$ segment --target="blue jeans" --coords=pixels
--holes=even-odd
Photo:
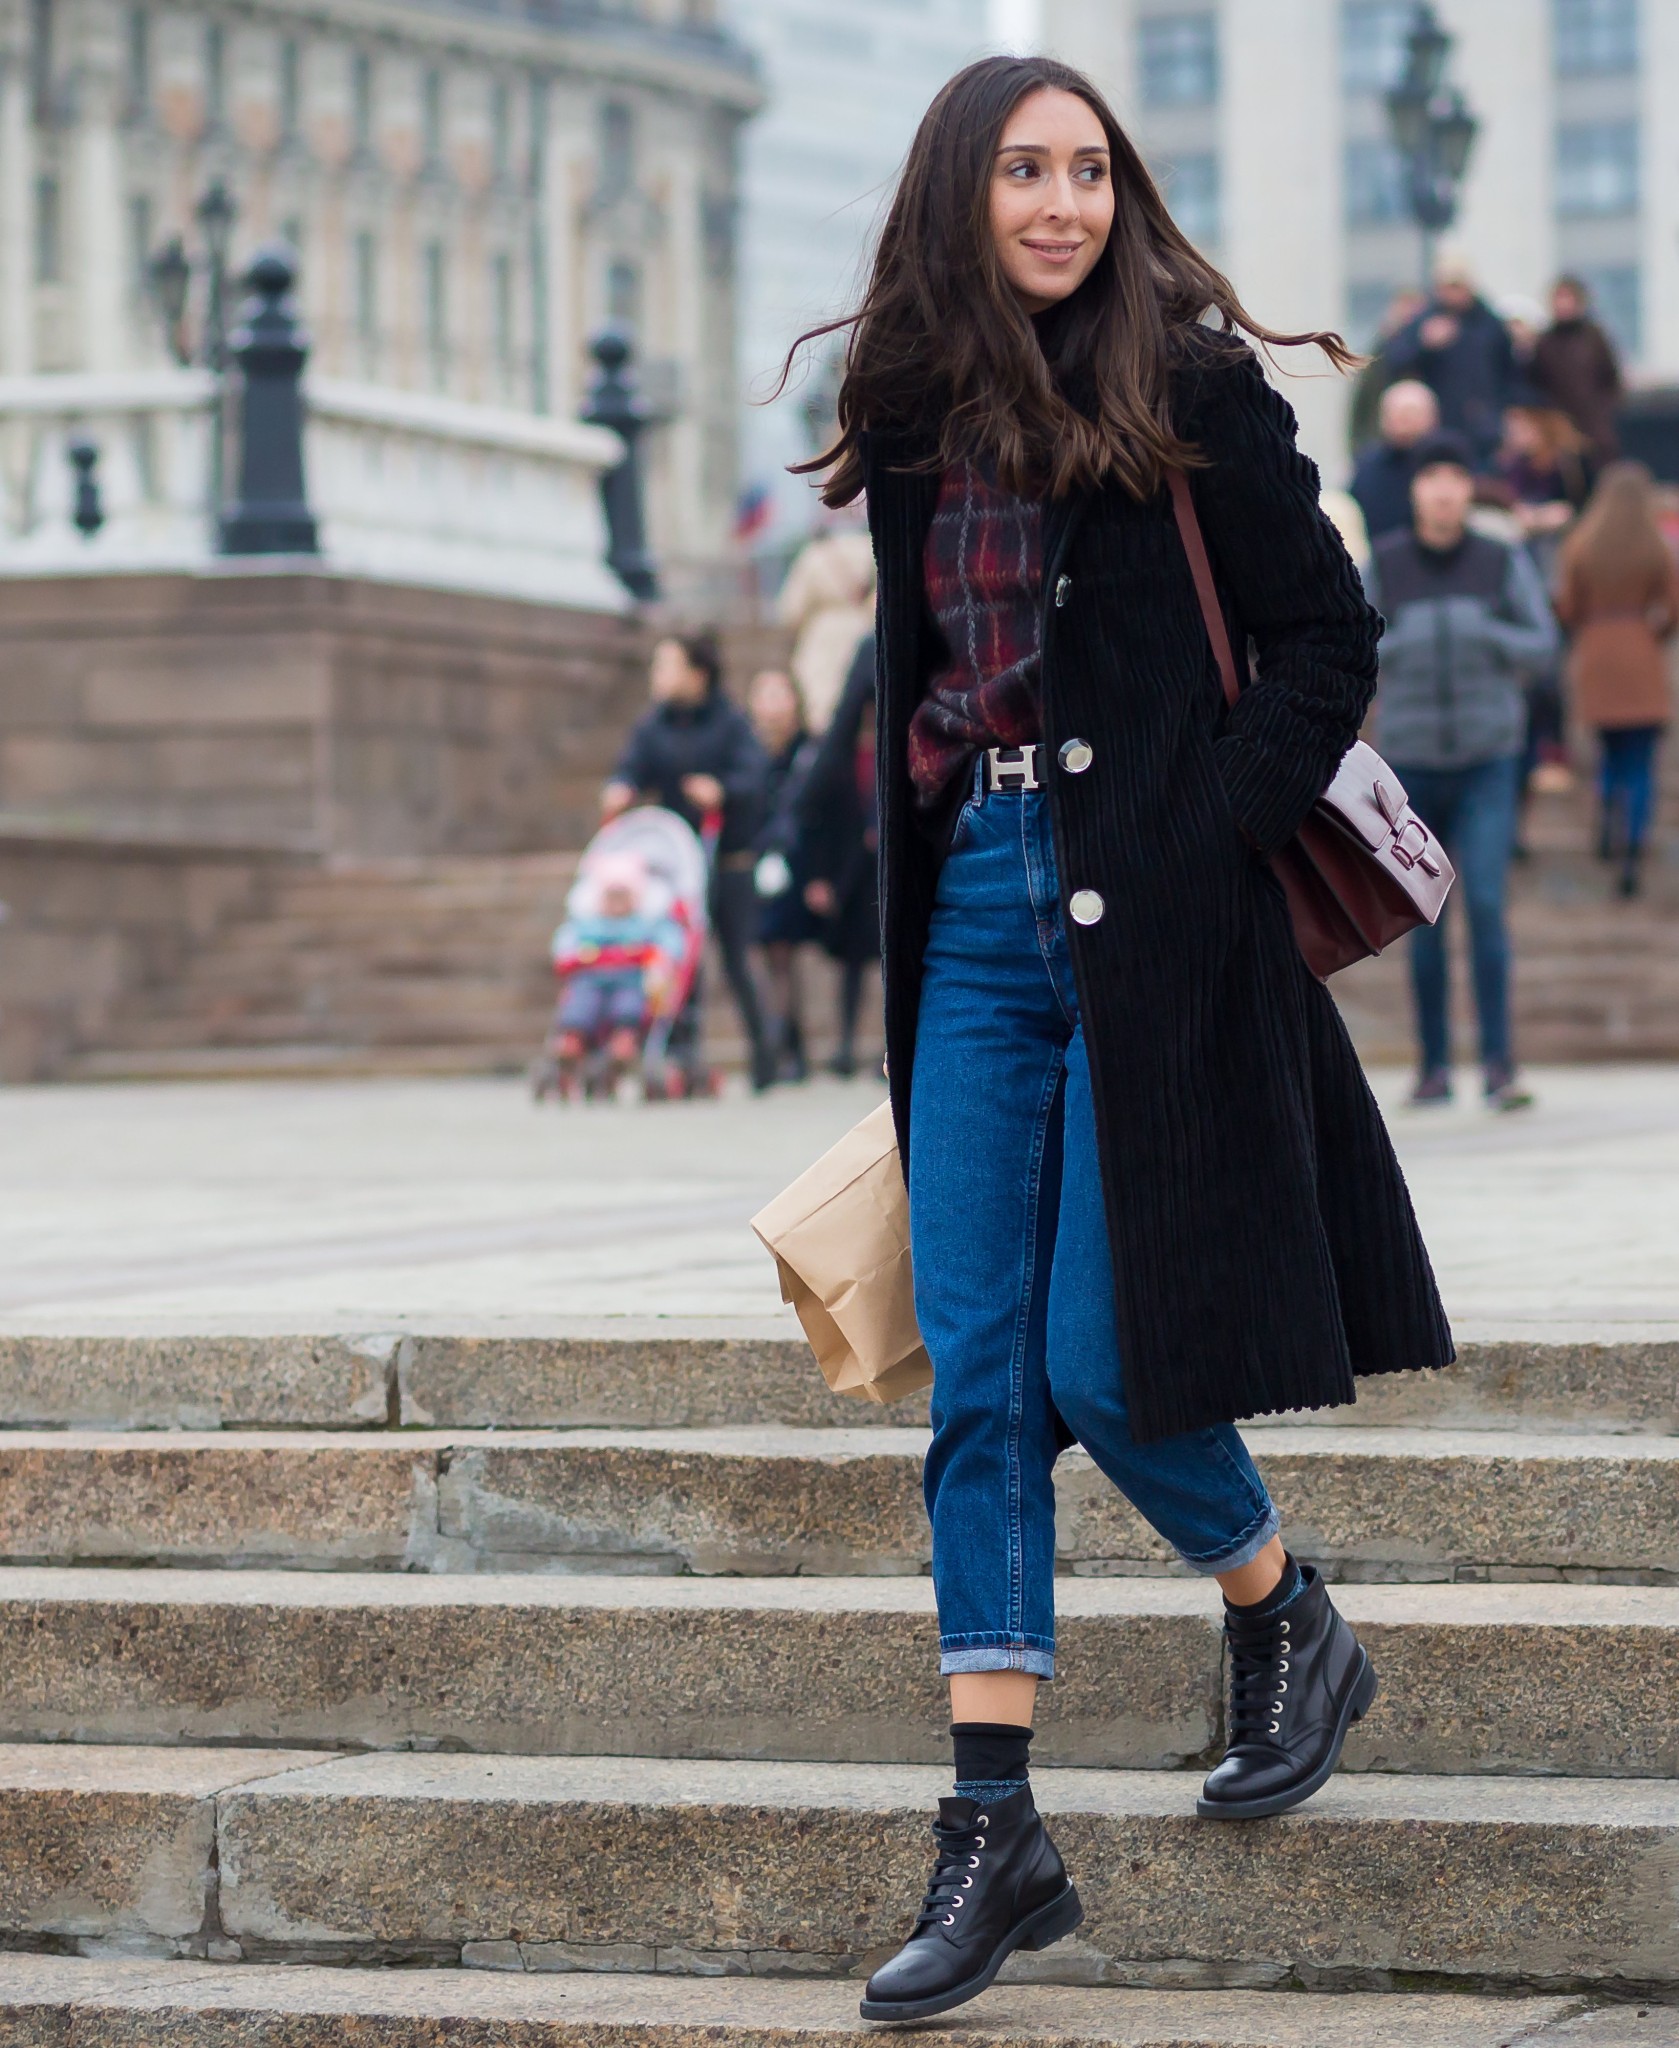
[[[968,803],[941,874],[925,962],[911,1100],[910,1214],[917,1315],[934,1366],[933,1437],[924,1472],[944,1673],[1012,1669],[1053,1677],[1056,1411],[1096,1464],[1195,1571],[1212,1574],[1249,1562],[1278,1532],[1278,1515],[1237,1431],[1228,1424],[1141,1446],[1131,1439],[1121,1381],[1110,1257],[1086,1050],[1063,925],[1048,807],[1040,793],[1002,792]]]
[[[1653,809],[1655,760],[1663,728],[1658,726],[1601,729],[1601,735],[1600,792],[1603,816],[1609,828],[1610,848],[1628,858],[1637,858],[1645,842]]]
[[[1485,1066],[1508,1066],[1512,1060],[1509,1008],[1510,957],[1505,915],[1507,879],[1515,842],[1520,760],[1515,755],[1453,770],[1393,764],[1414,809],[1444,844],[1454,864],[1469,926],[1472,970],[1482,1061]],[[1449,906],[1438,925],[1418,927],[1410,939],[1410,960],[1423,1070],[1445,1069],[1451,1065],[1448,958],[1445,933]]]

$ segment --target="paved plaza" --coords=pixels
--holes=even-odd
[[[56,1087],[0,1091],[0,1332],[99,1334],[418,1330],[534,1334],[639,1318],[714,1319],[760,1326],[785,1320],[769,1262],[746,1227],[751,1213],[879,1098],[878,1083],[829,1083],[712,1103],[534,1108],[516,1080],[467,1080]],[[1450,1111],[1406,1112],[1401,1073],[1376,1076],[1460,1335],[1668,1337],[1679,1333],[1679,1066],[1536,1070],[1537,1109],[1501,1119],[1484,1112],[1472,1089]]]

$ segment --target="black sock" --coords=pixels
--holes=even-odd
[[[1028,1778],[1028,1759],[1033,1730],[1025,1725],[974,1722],[951,1724],[955,1758],[955,1795],[983,1802],[996,1802],[1019,1790]]]
[[[1282,1578],[1272,1592],[1259,1601],[1250,1605],[1237,1604],[1226,1599],[1225,1604],[1228,1613],[1245,1621],[1257,1621],[1265,1619],[1287,1607],[1305,1588],[1305,1581],[1299,1565],[1291,1554],[1285,1554],[1285,1564]]]

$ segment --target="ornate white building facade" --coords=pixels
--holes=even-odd
[[[198,202],[217,180],[235,200],[231,270],[271,238],[295,247],[321,422],[334,421],[336,469],[367,508],[367,478],[396,452],[407,490],[429,474],[444,522],[473,488],[489,503],[498,478],[547,463],[591,480],[617,443],[574,425],[591,371],[586,341],[608,319],[631,323],[657,424],[647,437],[651,538],[678,586],[727,554],[737,488],[736,243],[738,129],[761,98],[753,59],[715,20],[711,0],[436,0],[0,0],[0,429],[9,426],[0,555],[63,486],[56,468],[39,484],[43,430],[102,421],[111,489],[144,505],[171,492],[147,391],[161,419],[193,410],[194,372],[175,370],[147,266],[175,235],[196,263],[186,327],[202,330],[205,268]]]

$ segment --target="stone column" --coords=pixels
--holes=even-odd
[[[35,154],[30,89],[28,0],[0,0],[0,375],[26,375],[34,366],[33,325],[33,224],[31,214],[35,184]]]
[[[76,125],[72,155],[73,175],[70,255],[75,305],[75,357],[80,367],[98,373],[126,368],[143,359],[132,326],[125,227],[127,215],[120,133],[124,91],[122,19],[112,0],[88,0],[80,12],[76,70]]]
[[[1121,120],[1128,123],[1136,109],[1136,0],[1044,0],[1042,11],[1042,46],[1046,51],[1089,72],[1112,103]]]
[[[1342,320],[1345,297],[1344,232],[1341,212],[1343,131],[1337,0],[1224,0],[1221,9],[1221,201],[1225,268],[1250,311],[1265,325],[1283,330],[1334,327]],[[1349,387],[1314,350],[1282,353],[1283,375],[1276,380],[1300,418],[1302,447],[1322,466],[1326,483],[1341,483],[1348,467],[1344,429]]]
[[[664,500],[654,530],[664,551],[694,560],[722,554],[728,546],[728,522],[725,517],[720,534],[708,514],[703,485],[703,451],[712,373],[704,355],[709,341],[703,275],[703,224],[697,136],[673,109],[668,116],[669,152],[658,166],[664,228],[661,244],[649,252],[652,261],[645,289],[660,317],[646,320],[645,353],[674,359],[678,367],[678,412],[664,431]]]
[[[1679,8],[1655,3],[1642,9],[1640,27],[1643,39],[1640,85],[1641,167],[1640,263],[1643,286],[1641,372],[1663,383],[1679,380],[1679,177],[1675,177],[1672,118],[1679,81]]]
[[[1449,76],[1463,91],[1480,123],[1457,224],[1444,239],[1465,251],[1488,298],[1519,294],[1542,300],[1555,263],[1553,50],[1550,0],[1445,0],[1438,9],[1442,23],[1456,39]],[[1659,6],[1643,9],[1646,22],[1666,11]]]
[[[567,151],[568,116],[576,118],[576,105],[568,105],[568,88],[549,77],[536,77],[530,83],[527,104],[528,140],[528,229],[526,263],[531,342],[529,389],[520,398],[536,412],[573,415],[581,394],[582,337],[570,287],[573,269],[573,202]]]

